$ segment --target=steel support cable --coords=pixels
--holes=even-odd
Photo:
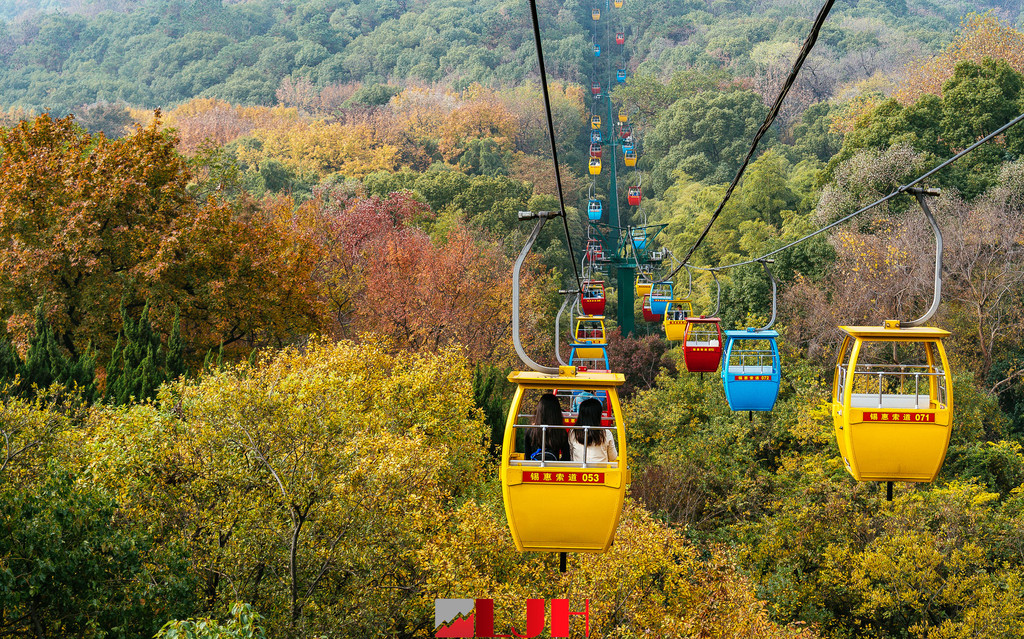
[[[568,248],[576,279],[577,289],[582,292],[582,281],[579,270],[575,262],[571,236],[568,224],[558,160],[548,86],[542,48],[538,14],[536,7],[536,0],[530,0],[530,6],[533,25],[535,44],[538,58],[541,82],[547,122],[549,138],[553,160],[560,211]]]
[[[780,109],[785,98],[793,85],[802,66],[816,42],[820,31],[833,5],[835,0],[827,0],[822,6],[789,74],[767,116],[754,137],[750,148],[740,167],[717,208],[701,234],[683,258],[681,263],[685,264],[704,240],[738,184],[756,150],[759,141],[767,132],[773,123]],[[681,265],[665,279],[671,279],[683,265]]]
[[[884,196],[844,217],[837,220],[806,235],[783,246],[759,257],[744,261],[712,268],[691,266],[700,270],[706,270],[719,271],[757,263],[810,239],[843,223],[903,193],[952,163],[1024,120],[1024,112],[999,128],[913,180],[901,186]]]

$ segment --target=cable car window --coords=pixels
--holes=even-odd
[[[774,370],[775,353],[771,341],[767,339],[744,339],[731,349],[728,364],[728,373],[733,374],[771,374]]]
[[[852,376],[851,406],[859,408],[914,409],[943,408],[947,402],[947,390],[946,376],[933,342],[906,342],[862,341],[854,370],[850,370],[847,354],[838,368],[839,380],[837,401],[841,401],[848,379]]]

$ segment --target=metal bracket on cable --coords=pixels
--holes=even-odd
[[[517,211],[518,220],[522,221],[540,218],[543,219],[549,219],[558,217],[562,217],[560,211]]]
[[[941,232],[927,202],[927,197],[938,197],[941,193],[939,189],[931,188],[909,187],[904,191],[915,196],[925,215],[935,235],[936,247],[936,252],[934,282],[934,290],[932,304],[922,317],[912,321],[904,322],[898,322],[898,326],[916,327],[926,323],[936,312],[940,303],[942,282],[942,260],[943,244]]]

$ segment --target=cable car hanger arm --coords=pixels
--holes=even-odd
[[[518,217],[522,220],[536,217],[537,220],[515,264],[513,274],[513,297],[512,304],[513,316],[512,320],[513,340],[517,354],[526,366],[540,373],[554,375],[560,371],[557,367],[544,366],[531,359],[526,353],[522,346],[520,336],[520,276],[523,263],[539,234],[541,229],[548,218],[559,216],[554,212],[542,211],[535,213],[527,211],[520,211]]]
[[[763,267],[771,282],[772,290],[772,316],[768,323],[764,326],[754,330],[759,331],[765,331],[770,329],[775,323],[777,314],[777,284],[773,275],[768,266],[769,263],[774,263],[774,260],[765,259],[757,260]]]
[[[909,327],[914,327],[922,325],[932,317],[938,308],[941,296],[942,278],[942,262],[943,242],[941,232],[926,200],[927,196],[938,196],[940,192],[936,189],[925,189],[917,187],[912,187],[905,190],[917,199],[934,233],[936,242],[936,251],[934,285],[934,291],[932,303],[930,307],[923,316],[915,320],[900,323]]]
[[[565,299],[562,304],[556,316],[555,333],[555,348],[556,358],[561,366],[569,366],[562,358],[560,351],[560,319],[567,306],[575,299],[575,291],[559,290],[559,293],[565,295]]]

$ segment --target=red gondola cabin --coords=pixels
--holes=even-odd
[[[717,372],[721,361],[723,348],[723,339],[719,318],[702,316],[698,317],[687,317],[683,341],[684,361],[688,372],[711,373]]]
[[[658,315],[654,314],[651,308],[650,294],[644,294],[642,300],[642,307],[643,317],[646,322],[654,323],[655,322],[662,322],[664,318],[664,314]]]
[[[583,284],[582,296],[580,302],[585,315],[603,315],[605,310],[606,300],[604,289],[604,282],[601,280],[587,280]]]

